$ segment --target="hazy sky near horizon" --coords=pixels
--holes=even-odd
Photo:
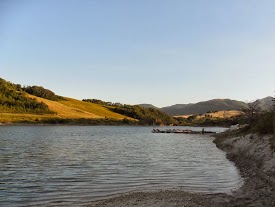
[[[95,98],[107,101],[126,103],[131,104],[150,103],[160,107],[181,103],[191,103],[216,98],[227,98],[248,101],[274,95],[275,81],[275,0],[228,0],[224,1],[216,0],[103,0],[49,0],[45,1],[39,0],[1,0],[0,8],[0,77],[15,83],[19,83],[23,85],[40,85],[51,90],[60,95],[81,99],[86,98]]]

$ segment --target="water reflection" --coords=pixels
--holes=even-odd
[[[119,193],[140,190],[154,190],[175,187],[183,190],[209,192],[229,192],[239,186],[242,181],[234,165],[225,158],[225,154],[216,148],[210,137],[198,135],[174,134],[150,134],[151,128],[145,127],[87,127],[57,126],[27,126],[23,127],[7,126],[1,126],[0,131],[0,206],[76,206],[85,204],[94,199]]]

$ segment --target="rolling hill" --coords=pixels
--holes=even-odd
[[[210,111],[218,111],[231,110],[235,110],[239,111],[245,108],[247,108],[247,104],[244,102],[235,100],[227,99],[212,99],[214,100],[210,100],[202,102],[187,104],[178,104],[166,107],[160,108],[158,109],[166,113],[173,116],[189,115],[194,114],[198,115],[199,114],[204,114]],[[259,103],[258,108],[259,106],[259,110],[263,111],[267,111],[272,109],[273,105],[272,99],[273,99],[271,96],[260,99],[258,99]]]
[[[143,103],[145,104],[139,104],[137,105],[145,108],[152,108],[157,109],[159,108],[151,104],[147,104]]]
[[[46,120],[58,120],[58,122],[64,120],[68,122],[71,120],[78,120],[77,123],[83,123],[80,121],[102,119],[107,123],[108,119],[125,121],[126,124],[132,121],[140,121],[140,123],[158,123],[171,124],[176,123],[174,119],[168,115],[177,116],[196,114],[204,114],[211,111],[240,110],[247,107],[246,103],[239,101],[227,99],[217,99],[191,104],[178,104],[168,107],[158,108],[150,104],[129,105],[106,102],[95,99],[78,100],[71,98],[59,96],[53,92],[40,86],[35,86],[21,87],[21,85],[12,83],[0,78],[0,122],[42,122]],[[268,110],[272,108],[272,97],[267,97],[259,100],[258,99],[261,110]],[[223,111],[223,116],[225,116]]]
[[[12,83],[0,78],[0,123],[3,122],[7,123],[12,122],[37,122],[45,120],[61,119],[107,119],[122,120],[126,118],[130,120],[135,120],[131,118],[114,112],[100,105],[81,101],[75,99],[57,96],[51,91],[42,87],[30,87],[24,88],[20,86],[22,85]],[[36,94],[36,95],[29,94],[27,91],[31,93]],[[37,95],[41,97],[35,96]],[[29,90],[34,89],[36,90]]]
[[[273,97],[269,96],[258,100],[259,102],[259,106],[262,111],[267,111],[272,109],[273,105]]]
[[[214,99],[208,101],[200,102],[192,104],[178,104],[171,106],[160,108],[160,110],[166,112],[167,114],[175,116],[180,115],[201,114],[208,113],[206,112],[212,111],[233,110],[240,110],[247,107],[246,103],[239,101],[227,99]]]
[[[38,97],[32,95],[28,95],[32,98],[34,98],[39,102],[45,103],[49,108],[51,111],[55,112],[57,117],[71,119],[76,119],[83,118],[87,119],[100,118],[105,118],[122,119],[127,118],[127,117],[117,113],[115,113],[100,105],[86,102],[70,98],[63,97],[63,100],[54,101]]]
[[[0,78],[0,112],[5,113],[20,113],[41,114],[52,114],[53,112],[49,110],[48,106],[46,104],[39,102],[34,99],[27,96],[27,93],[22,90],[21,85],[8,82],[3,79]]]
[[[71,98],[59,96],[53,92],[40,86],[32,86],[22,87],[18,84],[14,84],[3,79],[0,79],[0,123],[47,123],[88,124],[96,125],[103,124],[145,124],[160,123],[170,124],[176,122],[172,117],[156,109],[147,109],[143,107],[120,104],[116,104],[108,105],[109,102],[105,102],[94,99],[78,100]],[[96,103],[92,102],[96,100],[98,101]]]

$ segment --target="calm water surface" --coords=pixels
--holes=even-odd
[[[219,192],[228,193],[240,186],[243,181],[234,165],[226,159],[225,154],[214,145],[210,136],[204,135],[169,134],[157,134],[151,133],[152,127],[120,127],[60,126],[0,126],[0,206],[80,206],[85,205],[94,200],[125,192],[148,190],[170,189],[174,188],[183,190],[213,193]],[[211,129],[221,131],[221,127]]]

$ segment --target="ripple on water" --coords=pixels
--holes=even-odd
[[[243,183],[235,166],[225,158],[225,153],[216,148],[210,137],[199,135],[173,134],[153,134],[150,127],[94,127],[50,126],[0,126],[0,206],[63,206],[70,205],[77,206],[89,203],[92,200],[120,193],[145,190],[169,189],[173,188],[191,191],[211,193],[229,193],[237,188]]]

